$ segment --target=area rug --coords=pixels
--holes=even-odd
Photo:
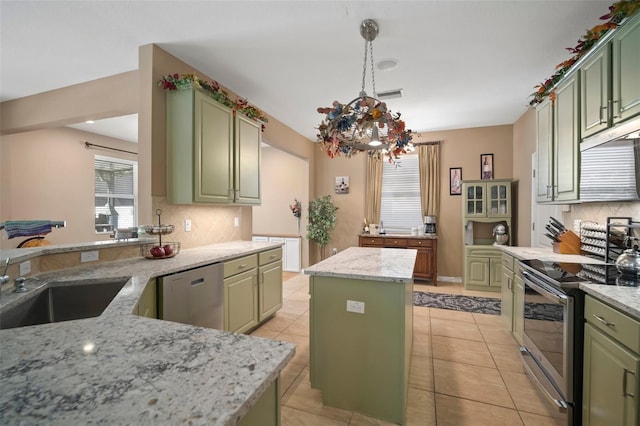
[[[413,298],[414,306],[428,307],[483,314],[500,315],[501,311],[501,300],[496,298],[434,293],[414,291]],[[562,306],[549,303],[527,303],[524,307],[524,317],[527,319],[558,322],[562,320],[564,314]]]
[[[500,299],[483,297],[458,295],[452,294],[428,293],[414,290],[413,297],[414,306],[430,307],[435,308],[477,313],[496,315],[500,315],[501,303]]]

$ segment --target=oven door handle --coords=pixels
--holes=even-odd
[[[543,393],[543,395],[557,407],[560,413],[567,413],[569,405],[562,397],[558,391],[554,387],[548,378],[544,377],[544,374],[536,362],[532,354],[525,348],[521,346],[520,351],[525,369],[529,377],[533,379],[537,386]],[[541,379],[535,371],[539,371],[543,378]]]
[[[525,279],[526,284],[548,299],[560,304],[565,305],[567,304],[567,299],[568,299],[566,295],[556,293],[549,290],[546,285],[543,284],[531,274],[526,271],[522,271],[523,276]]]

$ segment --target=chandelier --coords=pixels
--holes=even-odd
[[[317,136],[319,142],[330,158],[342,155],[349,157],[360,152],[367,152],[371,155],[388,155],[390,159],[396,159],[401,155],[414,150],[411,130],[405,128],[405,122],[400,119],[401,113],[391,113],[387,108],[386,104],[376,98],[373,50],[373,41],[378,34],[378,25],[374,20],[368,19],[362,22],[360,26],[360,34],[365,39],[364,59],[361,90],[359,96],[346,104],[334,101],[331,107],[321,107],[316,110],[325,116],[318,128],[319,132]],[[371,73],[373,96],[368,96],[365,90],[366,73],[368,53],[370,57]]]

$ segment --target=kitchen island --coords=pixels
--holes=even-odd
[[[5,424],[180,424],[235,425],[267,398],[274,404],[279,397],[279,374],[296,352],[293,344],[137,316],[133,312],[148,283],[155,283],[155,277],[268,250],[282,244],[237,241],[181,251],[177,257],[160,260],[149,260],[140,257],[57,271],[38,276],[39,280],[27,280],[28,290],[34,290],[51,282],[123,278],[128,281],[99,317],[4,330],[0,331],[0,423]],[[0,309],[19,302],[22,297],[5,288],[0,298]]]
[[[417,251],[413,249],[370,248],[352,247],[304,270],[310,277],[310,370],[311,386],[322,391],[324,404],[360,413],[397,424],[404,424],[413,329],[413,272]]]

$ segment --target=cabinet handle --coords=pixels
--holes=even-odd
[[[551,186],[549,185],[547,185],[546,188],[546,198],[550,198],[549,189],[550,191]]]
[[[605,124],[606,122],[606,120],[603,120],[603,110],[607,110],[609,108],[606,106],[601,106],[599,112],[599,124]]]
[[[247,264],[242,264],[238,266],[238,269],[243,269],[247,267]]]
[[[625,367],[623,370],[623,378],[622,385],[623,389],[622,396],[624,398],[629,397],[634,398],[634,394],[632,393],[628,393],[626,389],[627,389],[627,373],[631,374],[635,376],[635,372],[626,369]]]
[[[612,119],[619,118],[619,116],[614,114],[615,109],[613,108],[611,108],[611,112],[610,114]],[[609,100],[608,102],[611,106],[618,103],[618,100]]]
[[[608,322],[605,318],[595,314],[592,314],[593,317],[597,320],[603,324],[608,327],[615,328],[615,324],[613,323]]]

